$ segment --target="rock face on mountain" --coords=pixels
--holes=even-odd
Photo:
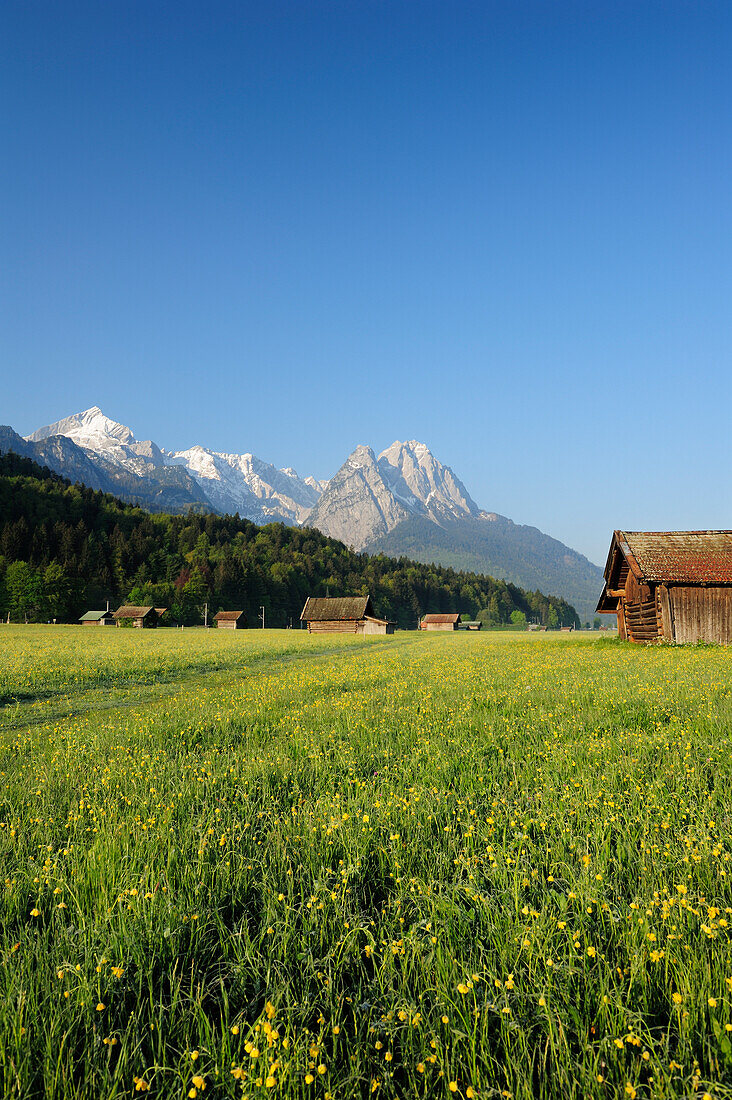
[[[420,516],[438,525],[480,512],[453,471],[439,462],[424,444],[414,441],[404,443],[396,441],[376,458],[371,447],[358,446],[328,485],[306,523],[360,550],[386,535],[412,516]]]
[[[306,520],[306,524],[344,542],[358,551],[370,541],[387,533],[410,515],[410,506],[406,499],[400,500],[387,483],[374,453],[370,447],[359,444],[333,478]]]
[[[0,450],[15,450],[74,480],[112,493],[154,511],[184,512],[190,509],[234,513],[260,524],[276,520],[289,524],[312,526],[358,550],[408,556],[416,560],[487,573],[524,587],[563,597],[575,606],[584,621],[592,614],[602,583],[601,569],[561,543],[535,529],[479,509],[453,471],[438,461],[426,445],[415,440],[395,442],[377,457],[369,446],[358,446],[330,481],[299,477],[291,467],[279,468],[252,455],[217,452],[199,445],[180,451],[167,451],[151,441],[138,441],[130,428],[109,418],[96,406],[38,430],[24,440],[10,429],[0,429]]]
[[[470,497],[464,486],[449,467],[445,466],[435,458],[425,444],[412,440],[404,443],[397,441],[379,455],[378,463],[384,479],[395,496],[405,502],[412,513],[425,515],[438,524],[447,521],[480,512],[478,507]]]
[[[113,491],[112,484],[106,472],[99,463],[93,461],[71,440],[63,436],[54,436],[44,438],[37,442],[25,440],[8,426],[1,426],[0,431],[0,452],[12,451],[30,459],[74,481],[79,481],[91,488],[107,492]]]

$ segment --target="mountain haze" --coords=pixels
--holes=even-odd
[[[358,445],[329,482],[299,475],[290,467],[279,468],[249,453],[216,452],[200,444],[176,451],[166,450],[151,440],[138,441],[131,428],[109,418],[96,406],[36,430],[24,440],[10,428],[0,429],[0,450],[13,450],[83,484],[112,493],[152,511],[178,513],[194,510],[238,515],[260,525],[275,520],[291,526],[311,526],[361,552],[400,555],[419,561],[483,573],[569,600],[584,620],[592,614],[603,579],[600,568],[557,540],[532,527],[514,524],[510,519],[480,509],[451,468],[441,463],[424,443],[416,440],[396,441],[377,456],[369,445]]]

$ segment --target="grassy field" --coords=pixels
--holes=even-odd
[[[342,1100],[353,1097],[732,1097],[732,820],[732,653],[710,647],[645,649],[591,636],[491,634],[323,639],[296,632],[137,631],[4,626],[0,626],[0,841],[4,884],[0,922],[0,1094],[4,1097],[276,1097]]]

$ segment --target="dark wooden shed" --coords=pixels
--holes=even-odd
[[[308,633],[394,634],[394,623],[376,617],[369,595],[358,597],[308,597],[300,619],[308,624]]]
[[[460,618],[459,613],[438,614],[432,613],[424,616],[421,621],[420,626],[420,630],[433,631],[457,631]]]
[[[655,641],[732,643],[732,531],[654,532],[628,532],[615,530],[605,569],[605,584],[597,608],[598,613],[617,614],[619,637],[635,642],[651,642]]]
[[[221,610],[214,616],[214,620],[218,629],[225,629],[234,630],[247,628],[247,617],[244,611],[227,611]]]
[[[119,608],[114,614],[114,618],[119,626],[122,620],[131,620],[134,627],[139,628],[153,628],[158,626],[158,616],[155,608],[130,605],[126,605]]]

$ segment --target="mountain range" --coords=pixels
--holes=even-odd
[[[22,454],[73,480],[116,495],[152,511],[178,513],[190,510],[236,514],[259,524],[275,521],[316,528],[360,551],[406,557],[492,575],[526,588],[562,597],[574,605],[583,621],[592,615],[602,583],[602,570],[582,555],[536,529],[479,508],[455,473],[436,459],[427,446],[419,441],[395,442],[377,456],[370,446],[358,445],[329,482],[301,476],[292,468],[278,468],[249,453],[236,454],[217,452],[198,445],[182,451],[167,451],[150,440],[138,442],[131,429],[107,417],[97,406],[45,426],[24,438],[8,427],[0,427],[0,450]]]

